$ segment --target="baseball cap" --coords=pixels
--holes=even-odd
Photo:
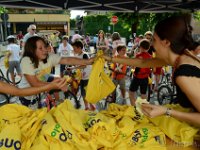
[[[13,39],[11,38],[15,39],[16,37],[12,35],[10,35],[7,37],[7,41],[9,39]]]

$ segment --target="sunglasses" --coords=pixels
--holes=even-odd
[[[37,29],[32,29],[34,31]]]

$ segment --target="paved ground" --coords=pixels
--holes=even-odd
[[[126,80],[126,104],[130,105],[129,97],[128,95],[128,91],[130,83],[130,79],[128,77]],[[6,73],[6,70],[4,66],[3,59],[1,59],[0,62],[0,70],[1,68],[4,74]],[[156,94],[153,95],[155,96],[150,99],[150,103],[158,104],[156,96]],[[117,93],[118,97],[117,99],[119,102],[119,104],[122,100],[120,96],[120,93],[118,88]],[[61,73],[59,72],[60,68],[59,70],[59,66],[60,65],[56,66],[56,74],[58,75]],[[13,99],[11,99],[11,102],[15,102],[19,103],[19,102],[16,98],[16,97]],[[84,109],[84,104],[82,98],[81,101],[81,108]]]

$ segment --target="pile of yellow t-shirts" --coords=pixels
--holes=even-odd
[[[7,104],[9,105],[2,106],[0,109],[0,127],[1,131],[0,135],[2,142],[4,142],[1,146],[0,144],[0,149],[16,149],[19,147],[22,149],[30,149],[30,148],[34,141],[41,127],[41,122],[44,116],[47,112],[47,110],[45,109],[41,109],[34,111],[24,106],[16,104]],[[14,144],[13,140],[17,139],[12,137],[15,135],[19,136],[18,137],[18,143]],[[10,133],[11,135],[8,134]]]
[[[172,132],[166,134],[162,126],[159,128],[156,121],[140,115],[134,107],[128,106],[123,106],[111,103],[107,110],[98,113],[82,110],[78,110],[74,108],[69,100],[66,100],[65,102],[50,110],[49,112],[45,109],[32,110],[24,106],[14,104],[10,104],[0,107],[0,150],[39,150],[98,150],[125,150],[132,149],[137,150],[141,149],[150,150],[166,150],[165,141],[165,134],[173,139]],[[192,127],[187,127],[179,125],[179,128],[184,128],[179,132],[174,131],[175,135],[179,137],[184,136],[183,140],[174,139],[175,141],[182,142],[191,142],[192,138],[196,132],[196,129]],[[185,129],[190,129],[190,131],[185,132]]]
[[[159,117],[151,118],[149,118],[150,121],[161,129],[169,138],[183,146],[188,146],[193,144],[194,137],[197,133],[199,130],[199,129],[192,126],[191,126],[185,122],[180,121],[172,117],[160,116]],[[179,105],[171,104],[173,105],[166,105],[166,107],[175,109],[176,110],[182,111],[183,112],[187,112],[191,110],[189,109],[184,108]]]

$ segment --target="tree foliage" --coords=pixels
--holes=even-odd
[[[112,33],[113,31],[113,26],[111,22],[111,18],[113,15],[118,16],[118,23],[114,25],[114,30],[115,32],[119,32],[122,37],[126,37],[128,39],[132,36],[134,32],[138,35],[142,34],[142,35],[147,31],[153,31],[154,28],[158,21],[162,20],[169,16],[179,14],[183,12],[171,13],[120,13],[122,12],[113,13],[111,12],[105,15],[93,15],[85,16],[84,19],[84,34],[89,33],[90,35],[94,35],[98,33],[99,30],[104,30],[104,32],[108,33],[108,32]],[[194,14],[194,18],[198,20],[200,20],[200,12],[195,12]],[[110,29],[109,31],[109,27],[110,25]]]
[[[99,30],[104,30],[104,32],[108,32],[108,26],[110,26],[110,22],[109,17],[108,17],[105,15],[100,15],[94,16],[96,15],[93,15],[89,16],[85,16],[84,19],[84,31],[85,33],[89,33],[90,35],[94,35],[98,33]]]
[[[8,12],[6,11],[8,10],[4,7],[0,7],[0,14]]]
[[[200,11],[196,11],[198,12],[194,12],[194,18],[199,21],[200,21]]]
[[[74,19],[70,19],[70,27],[71,29],[75,29],[76,27],[76,20]]]

